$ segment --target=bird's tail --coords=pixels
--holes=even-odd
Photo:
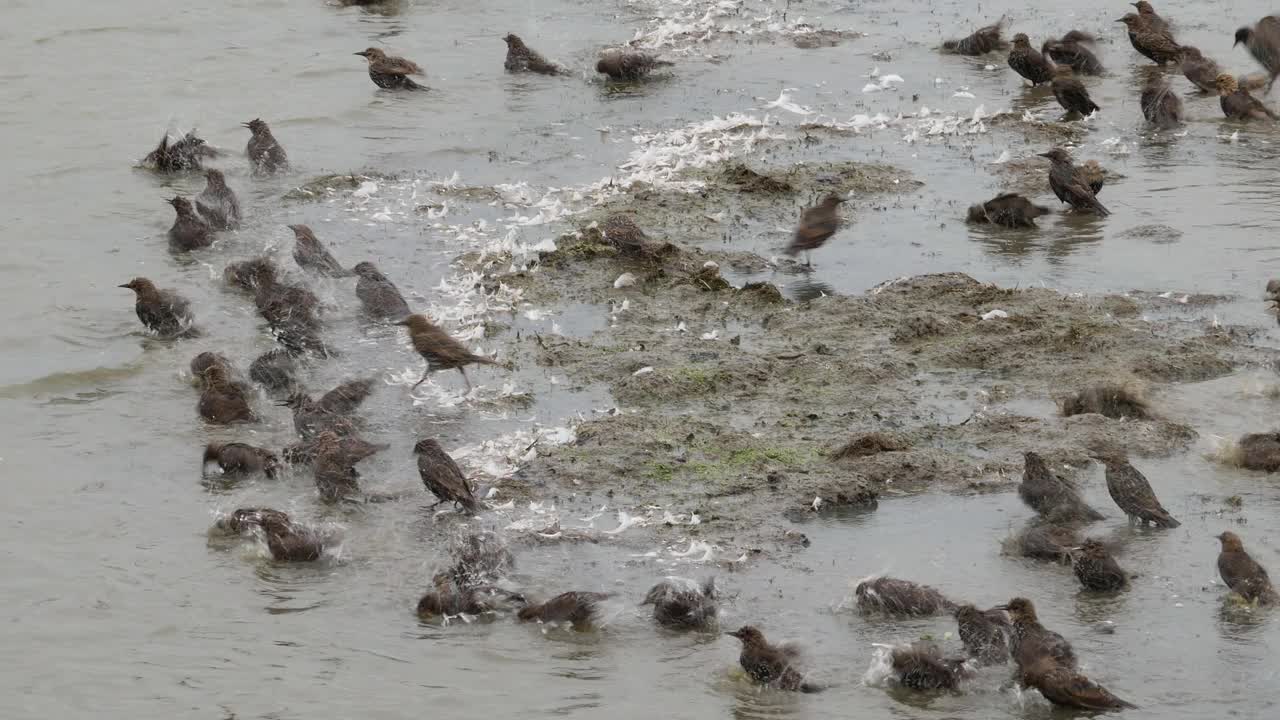
[[[673,66],[676,64],[674,62],[666,60],[657,59],[652,62],[654,67],[669,66]]]
[[[407,77],[405,77],[404,80],[406,89],[415,90],[422,90],[424,91],[430,89],[426,86],[418,83]]]
[[[1181,523],[1166,512],[1162,512],[1155,517],[1154,521],[1158,526],[1166,528],[1174,528],[1179,527]]]
[[[1099,201],[1095,197],[1094,202],[1094,208],[1097,213],[1101,216],[1107,216],[1112,213]]]
[[[800,685],[800,691],[804,693],[819,693],[827,689],[826,687],[815,683],[805,682]]]

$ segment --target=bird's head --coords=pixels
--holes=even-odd
[[[1129,13],[1115,21],[1124,23],[1129,29],[1133,29],[1140,23],[1140,16],[1134,13]]]
[[[758,645],[764,643],[764,637],[761,631],[753,626],[747,625],[726,634],[737,638],[745,645]]]
[[[1237,82],[1233,76],[1227,73],[1221,73],[1215,79],[1215,85],[1220,95],[1229,95],[1235,93],[1238,88]]]
[[[1018,33],[1013,37],[1012,42],[1015,47],[1019,48],[1030,47],[1030,42],[1028,36],[1024,33]]]
[[[1153,15],[1155,14],[1153,6],[1145,0],[1141,0],[1130,4],[1135,7],[1140,15]]]
[[[353,54],[360,56],[365,57],[370,63],[385,59],[386,55],[381,49],[370,47],[363,51],[355,53]]]
[[[416,455],[435,450],[440,450],[439,442],[432,438],[426,438],[416,443],[413,449],[413,453]]]
[[[1229,531],[1225,531],[1216,537],[1221,542],[1221,549],[1225,552],[1240,552],[1244,551],[1243,543],[1237,535]]]
[[[1014,622],[1024,620],[1033,622],[1037,620],[1037,616],[1033,603],[1028,598],[1017,597],[1010,600],[1006,605],[1000,606],[997,609],[1006,611]]]
[[[831,193],[824,197],[822,201],[822,205],[831,208],[836,207],[845,202],[846,202],[846,198],[834,193]]]
[[[181,196],[176,196],[166,201],[166,202],[172,206],[179,215],[190,213],[192,208],[190,201],[188,199]]]
[[[1071,158],[1067,151],[1061,148],[1054,148],[1047,152],[1038,154],[1040,157],[1044,157],[1055,163],[1062,162],[1069,162]]]
[[[137,277],[128,282],[117,287],[130,289],[137,293],[141,293],[154,290],[155,286],[149,279],[142,277]]]
[[[259,118],[255,118],[255,119],[245,123],[241,125],[249,130],[256,135],[268,129],[267,123]]]
[[[210,187],[219,188],[225,187],[225,176],[221,170],[210,168],[205,171],[204,175],[209,184]]]
[[[520,37],[512,33],[509,33],[502,38],[510,48],[520,48],[524,47],[524,43]]]
[[[380,279],[382,276],[374,264],[368,261],[363,261],[353,266],[353,272],[360,277],[371,279]]]
[[[429,319],[423,315],[419,314],[412,314],[394,322],[393,324],[407,327],[411,333],[423,331],[431,327],[431,323]]]
[[[294,232],[296,240],[300,242],[316,242],[316,239],[309,226],[301,224],[294,224],[286,226]]]

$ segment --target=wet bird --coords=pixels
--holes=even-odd
[[[442,329],[435,325],[425,315],[413,314],[395,324],[407,327],[414,348],[428,363],[422,377],[411,389],[415,389],[428,378],[430,373],[442,370],[457,369],[464,378],[469,393],[471,389],[471,384],[465,372],[465,366],[471,364],[500,365],[497,361],[490,358],[474,354]]]
[[[185,252],[213,245],[213,229],[197,213],[189,200],[180,196],[176,196],[167,202],[174,208],[176,215],[174,223],[168,232],[168,238],[170,249],[175,252]]]
[[[189,132],[172,143],[167,132],[155,149],[144,158],[142,164],[161,172],[177,172],[202,169],[203,158],[216,156],[218,152],[207,146],[204,140],[198,137],[193,132]]]
[[[336,433],[327,430],[317,435],[313,468],[315,484],[322,500],[330,503],[359,497],[360,489],[357,480],[359,474],[355,468],[356,464],[374,454],[376,450],[367,447],[362,448],[343,443]]]
[[[1088,46],[1093,41],[1092,37],[1074,30],[1059,39],[1048,39],[1042,46],[1042,55],[1048,56],[1055,64],[1069,66],[1074,72],[1084,75],[1101,75],[1104,71],[1102,64]]]
[[[1162,507],[1146,477],[1119,454],[1099,454],[1094,457],[1104,463],[1107,487],[1110,494],[1117,505],[1132,520],[1138,520],[1144,523],[1152,523],[1159,527],[1176,528],[1181,524]]]
[[[1003,193],[984,203],[972,205],[968,211],[967,221],[973,223],[990,223],[1012,228],[1036,228],[1035,218],[1051,213],[1049,208],[1035,204],[1018,193]]]
[[[1072,551],[1071,556],[1074,573],[1085,589],[1094,591],[1107,592],[1125,589],[1128,585],[1128,577],[1103,544],[1095,539],[1087,539],[1080,548]]]
[[[206,351],[198,354],[191,360],[189,367],[195,382],[199,387],[204,388],[204,374],[210,367],[219,366],[230,376],[234,374],[230,363],[226,356],[220,353],[211,351]]]
[[[1145,119],[1160,129],[1168,129],[1176,126],[1183,121],[1183,108],[1181,99],[1171,91],[1168,81],[1163,76],[1154,74],[1148,78],[1140,98],[1141,108]]]
[[[642,79],[650,74],[654,68],[675,65],[672,62],[660,59],[647,53],[626,49],[611,48],[601,51],[596,66],[596,71],[609,76],[611,80],[620,81],[636,81]]]
[[[1047,629],[1040,624],[1033,602],[1021,597],[1010,600],[1008,604],[998,608],[1007,612],[1010,618],[1010,655],[1020,668],[1027,668],[1040,659],[1047,658],[1066,668],[1076,668],[1077,661],[1070,643],[1058,633]]]
[[[1039,156],[1049,158],[1052,164],[1049,175],[1050,186],[1060,201],[1069,204],[1076,210],[1094,213],[1103,216],[1109,215],[1110,211],[1097,200],[1095,193],[1091,186],[1082,180],[1069,154],[1061,148],[1056,148]]]
[[[1190,46],[1181,46],[1181,56],[1180,69],[1187,80],[1204,92],[1217,94],[1217,77],[1221,72],[1218,64],[1210,58],[1206,58],[1197,47]]]
[[[369,48],[354,55],[365,57],[368,62],[368,74],[373,83],[380,88],[394,90],[425,90],[429,88],[415,82],[408,76],[413,75],[423,76],[424,72],[417,64],[402,57],[386,55],[382,50],[375,48]]]
[[[1077,532],[1072,525],[1057,522],[1036,520],[1029,524],[1014,538],[1014,545],[1021,556],[1039,560],[1058,561],[1065,561],[1069,559],[1071,549],[1079,545],[1080,539]]]
[[[360,378],[343,382],[322,396],[317,402],[304,392],[296,392],[281,404],[292,409],[296,432],[303,438],[313,438],[325,431],[333,431],[341,435],[350,422],[352,415],[371,394],[378,381],[374,378]]]
[[[203,456],[203,465],[214,461],[226,476],[241,476],[262,473],[269,478],[275,479],[279,464],[278,457],[271,451],[243,443],[233,442],[231,443],[210,443],[206,446]]]
[[[672,629],[704,629],[716,625],[718,613],[717,593],[714,578],[709,578],[699,585],[695,581],[683,578],[667,578],[650,589],[641,605],[652,605],[654,618],[659,624]]]
[[[1253,27],[1243,26],[1236,31],[1233,47],[1243,44],[1250,53],[1267,72],[1270,78],[1267,88],[1268,93],[1280,72],[1280,16],[1272,15],[1264,17]]]
[[[1106,689],[1069,666],[1065,666],[1048,657],[1042,657],[1022,667],[1021,681],[1024,686],[1038,690],[1045,699],[1056,705],[1092,711],[1103,711],[1136,708],[1136,706],[1115,696]]]
[[[187,337],[198,333],[194,325],[194,317],[189,301],[171,289],[158,289],[152,281],[144,277],[138,277],[117,287],[133,290],[135,294],[135,311],[142,324],[162,338]]]
[[[358,436],[353,423],[348,420],[343,423],[336,423],[330,432],[338,437],[338,444],[342,452],[348,455],[367,457],[390,448],[388,444],[370,442]],[[285,447],[281,454],[283,459],[291,465],[309,465],[314,463],[320,449],[319,436],[302,440]]]
[[[273,283],[280,272],[273,261],[269,257],[262,256],[228,263],[224,270],[223,277],[226,284],[232,287],[251,293],[255,292],[260,279],[264,278]]]
[[[1156,13],[1151,3],[1146,0],[1139,0],[1138,2],[1130,3],[1136,10],[1141,20],[1149,27],[1158,30],[1169,31],[1170,29],[1168,22]]]
[[[1051,86],[1055,98],[1063,108],[1069,112],[1074,112],[1086,117],[1101,109],[1091,98],[1087,89],[1081,81],[1074,76],[1070,67],[1064,65],[1056,67]]]
[[[479,506],[466,477],[456,463],[443,449],[435,439],[427,438],[416,443],[413,451],[417,458],[418,470],[424,486],[439,499],[435,505],[451,501],[455,506],[460,506],[468,513],[477,513]]]
[[[1006,663],[1009,657],[1008,641],[1005,633],[1010,623],[1003,611],[996,609],[982,611],[972,605],[963,605],[956,608],[954,615],[957,622],[959,636],[970,656],[987,665]]]
[[[366,261],[357,264],[353,269],[354,274],[359,277],[356,287],[356,293],[363,306],[365,313],[373,318],[391,320],[400,320],[411,314],[409,306],[396,286],[370,262]]]
[[[1178,61],[1181,54],[1181,49],[1168,30],[1150,26],[1139,14],[1130,13],[1115,22],[1122,22],[1126,25],[1130,42],[1138,52],[1156,63],[1162,65],[1166,63]]]
[[[1256,433],[1244,435],[1237,444],[1239,456],[1238,464],[1246,469],[1262,471],[1272,473],[1280,471],[1280,433]]]
[[[572,591],[558,595],[541,604],[529,605],[521,609],[517,616],[520,621],[537,621],[543,623],[569,623],[577,631],[589,630],[599,622],[599,604],[612,596],[608,593]]]
[[[1001,17],[996,23],[981,28],[965,38],[945,41],[942,46],[945,51],[968,56],[977,56],[989,53],[995,50],[1007,48],[1008,44],[1001,37],[1005,18]]]
[[[296,377],[297,365],[293,354],[285,348],[276,348],[261,355],[252,362],[249,368],[249,377],[272,393],[292,392],[297,385]]]
[[[1217,562],[1220,575],[1228,587],[1247,601],[1262,604],[1273,604],[1280,600],[1269,578],[1267,571],[1246,552],[1240,538],[1232,532],[1224,532],[1217,536],[1221,544],[1221,550]]]
[[[920,641],[909,645],[893,647],[890,652],[890,658],[896,681],[900,686],[918,690],[955,689],[961,681],[972,675],[963,658],[945,658],[935,643]]]
[[[1084,502],[1075,486],[1067,480],[1052,472],[1039,454],[1028,450],[1024,455],[1024,473],[1018,488],[1019,496],[1026,505],[1044,517],[1052,514],[1058,522],[1089,521],[1102,520],[1103,516]]]
[[[1220,105],[1226,118],[1243,120],[1264,119],[1278,120],[1280,116],[1264,105],[1262,101],[1252,96],[1247,89],[1240,87],[1234,77],[1226,73],[1218,74],[1215,82],[1217,91],[1220,97]]]
[[[1008,56],[1008,63],[1017,73],[1031,82],[1033,86],[1053,81],[1054,69],[1053,63],[1032,47],[1027,34],[1019,33],[1013,37],[1013,46]]]
[[[803,676],[796,666],[799,660],[799,649],[792,645],[776,646],[769,644],[760,630],[753,626],[747,625],[726,634],[740,639],[742,646],[739,661],[741,666],[754,681],[771,688],[788,691],[817,692],[820,688],[805,681]]]
[[[808,265],[808,252],[822,246],[840,229],[841,221],[838,211],[839,206],[846,200],[836,194],[829,194],[816,206],[804,209],[801,214],[799,223],[792,240],[784,252],[793,257],[803,250],[806,254],[806,265]]]
[[[603,239],[621,254],[625,255],[636,256],[649,254],[654,243],[630,216],[616,213],[608,216],[600,223],[599,229]]]
[[[251,136],[246,146],[246,153],[255,174],[268,174],[288,169],[289,164],[286,152],[274,137],[267,123],[259,118],[246,123],[242,126],[250,130]]]
[[[452,583],[448,582],[436,585],[419,599],[416,609],[418,616],[423,619],[462,615],[476,616],[490,614],[510,609],[514,606],[522,606],[526,604],[526,600],[522,594],[491,585],[480,585],[460,588]]]
[[[299,267],[324,275],[332,277],[347,277],[353,273],[343,268],[333,256],[316,237],[312,230],[307,225],[296,224],[287,226],[295,235],[295,244],[293,252],[293,256]]]
[[[240,534],[250,532],[255,528],[267,523],[283,525],[287,525],[292,523],[288,513],[269,508],[238,508],[231,513],[221,517],[216,521],[215,526],[224,531],[234,534]]]
[[[196,198],[196,207],[201,217],[215,230],[226,230],[238,228],[242,216],[236,194],[227,186],[222,171],[212,168],[205,171],[206,187]]]
[[[952,611],[956,606],[936,589],[908,581],[886,577],[880,577],[860,582],[855,589],[856,605],[862,613],[878,612],[895,616],[926,616]]]
[[[225,367],[221,365],[213,365],[205,370],[203,374],[204,389],[198,402],[197,409],[202,418],[209,422],[217,424],[228,424],[244,422],[253,422],[257,420],[249,405],[242,385],[233,381]]]
[[[323,539],[311,529],[288,520],[286,515],[284,521],[276,514],[263,514],[258,517],[257,531],[261,533],[273,558],[281,562],[308,562],[316,560],[322,556],[324,549]]]
[[[503,39],[507,46],[507,52],[503,67],[509,72],[519,72],[526,71],[550,75],[564,74],[564,70],[557,65],[547,60],[540,54],[528,47],[520,37],[512,33],[508,33]]]

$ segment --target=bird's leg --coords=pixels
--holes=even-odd
[[[420,380],[411,388],[411,392],[428,379],[430,372],[430,366],[428,365],[423,374]]]
[[[438,500],[437,502],[430,506],[429,510],[433,510],[441,504],[445,502],[445,500]]]
[[[459,367],[458,370],[462,375],[466,384],[467,394],[471,394],[472,386],[466,373],[464,367]]]

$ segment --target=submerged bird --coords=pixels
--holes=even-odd
[[[1236,31],[1233,47],[1243,44],[1250,53],[1267,72],[1271,76],[1267,89],[1268,93],[1280,72],[1280,16],[1271,15],[1263,17],[1254,27],[1243,26]]]
[[[370,395],[379,382],[374,378],[360,378],[343,382],[316,401],[303,392],[294,393],[282,405],[292,408],[295,429],[302,438],[313,438],[325,431],[333,431],[340,435],[347,434],[351,424],[351,416]]]
[[[1168,81],[1163,76],[1154,74],[1149,77],[1141,95],[1140,102],[1142,111],[1145,119],[1160,129],[1167,129],[1178,125],[1183,120],[1183,106],[1180,98],[1171,91]]]
[[[1248,90],[1239,86],[1235,78],[1229,74],[1223,73],[1217,76],[1215,85],[1220,98],[1220,105],[1226,118],[1243,120],[1260,119],[1278,120],[1280,117],[1256,98],[1251,95]]]
[[[1184,45],[1181,49],[1181,55],[1180,70],[1190,82],[1204,92],[1217,93],[1216,79],[1221,72],[1217,63],[1213,60],[1204,56],[1198,48]]]
[[[1139,15],[1134,13],[1130,13],[1115,22],[1125,23],[1131,44],[1141,54],[1160,65],[1179,60],[1182,50],[1167,29],[1152,26]]]
[[[364,51],[353,54],[367,58],[369,76],[375,85],[383,89],[425,90],[429,88],[415,82],[408,76],[413,75],[423,76],[424,72],[417,64],[402,57],[386,55],[382,50],[375,48],[368,48]]]
[[[856,603],[860,611],[865,613],[878,612],[896,616],[925,616],[952,611],[956,605],[935,589],[908,581],[886,577],[879,577],[859,583],[855,589]]]
[[[1232,532],[1224,532],[1217,536],[1221,544],[1221,550],[1217,562],[1220,575],[1228,587],[1247,601],[1262,604],[1274,604],[1280,599],[1272,585],[1266,570],[1247,553],[1240,538]]]
[[[1044,517],[1052,516],[1059,522],[1092,521],[1104,519],[1103,516],[1084,502],[1075,486],[1051,471],[1041,456],[1034,452],[1028,451],[1024,453],[1024,473],[1018,488],[1019,496],[1026,505]]]
[[[1050,186],[1060,201],[1069,204],[1076,210],[1094,213],[1103,216],[1109,215],[1110,211],[1097,200],[1095,192],[1090,185],[1083,181],[1069,154],[1061,148],[1056,148],[1039,156],[1049,158],[1052,164],[1049,175]]]
[[[1019,668],[1027,668],[1040,659],[1047,658],[1064,667],[1075,669],[1077,662],[1074,652],[1069,642],[1059,634],[1047,629],[1039,623],[1034,604],[1028,599],[1019,597],[1010,600],[1008,604],[999,608],[1007,612],[1011,622],[1011,629],[1009,635],[1011,656]]]
[[[962,680],[971,676],[973,672],[966,666],[964,658],[945,658],[938,647],[932,642],[920,641],[909,645],[893,647],[890,654],[891,663],[897,682],[900,686],[920,690],[955,689]]]
[[[626,49],[611,48],[601,51],[596,66],[596,71],[609,76],[614,81],[634,81],[643,79],[656,67],[675,65],[672,62],[660,59],[647,53]]]
[[[176,215],[175,220],[168,233],[169,248],[175,252],[184,252],[207,247],[213,244],[213,231],[210,225],[199,216],[188,199],[180,196],[176,196],[167,202],[174,208]]]
[[[994,609],[983,611],[972,605],[963,605],[956,608],[954,614],[958,627],[958,634],[967,652],[981,663],[989,665],[1006,663],[1009,657],[1008,641],[1006,635],[1006,629],[1009,625],[1008,618],[1002,610]]]
[[[206,187],[196,198],[196,207],[201,217],[213,228],[219,230],[235,229],[239,226],[241,218],[239,202],[234,192],[227,186],[222,171],[212,168],[205,171]]]
[[[423,315],[413,314],[394,324],[407,327],[414,348],[428,363],[422,377],[411,389],[415,389],[428,378],[430,373],[442,370],[456,369],[463,375],[469,393],[472,386],[465,372],[465,366],[471,364],[500,365],[497,361],[490,358],[474,354]]]
[[[1008,46],[1001,36],[1005,18],[1001,17],[996,23],[981,28],[965,38],[945,41],[942,46],[945,51],[968,56],[979,56]]]
[[[205,369],[202,377],[204,388],[196,408],[203,419],[209,422],[219,424],[229,424],[243,422],[254,422],[258,419],[251,410],[242,384],[233,381],[226,367],[220,364],[215,364]]]
[[[806,682],[797,667],[800,653],[798,648],[793,645],[775,646],[769,644],[760,630],[753,626],[747,625],[727,634],[741,640],[742,648],[739,658],[740,665],[753,680],[771,688],[789,691],[818,692],[821,688]]]
[[[581,631],[590,629],[600,621],[598,616],[599,604],[610,597],[610,593],[571,591],[559,595],[541,604],[529,605],[520,610],[517,617],[521,621],[536,621],[544,623],[570,623],[575,630]]]
[[[967,221],[973,223],[990,223],[1012,228],[1036,228],[1035,219],[1051,212],[1049,208],[1037,205],[1019,194],[1010,192],[1001,194],[984,203],[972,205],[968,211]]]
[[[1019,33],[1013,37],[1013,46],[1008,56],[1008,63],[1017,73],[1031,82],[1033,86],[1052,81],[1054,74],[1054,68],[1053,63],[1032,47],[1027,34]]]
[[[318,534],[309,528],[296,524],[283,513],[276,511],[259,512],[256,521],[256,528],[262,535],[273,558],[281,562],[310,562],[320,558],[324,550],[323,540]]]
[[[249,377],[272,393],[279,393],[291,391],[298,385],[295,376],[297,368],[293,353],[285,348],[276,348],[261,355],[252,362],[249,368]]]
[[[250,130],[251,136],[246,146],[246,153],[255,174],[268,174],[288,169],[289,164],[286,152],[274,137],[267,123],[259,118],[246,123],[242,126]]]
[[[1043,55],[1047,56],[1055,63],[1069,66],[1074,72],[1086,75],[1101,75],[1104,71],[1102,64],[1087,45],[1093,43],[1093,37],[1074,29],[1060,39],[1052,39],[1046,40],[1041,49]]]
[[[295,244],[293,252],[294,259],[301,268],[332,277],[347,277],[353,273],[343,268],[333,256],[316,237],[308,225],[294,224],[286,226],[295,233]]]
[[[1093,539],[1087,539],[1081,547],[1071,553],[1074,573],[1085,589],[1104,592],[1122,590],[1128,586],[1128,577],[1102,543]]]
[[[1161,505],[1145,476],[1128,462],[1123,456],[1116,454],[1100,454],[1095,457],[1104,463],[1106,468],[1106,481],[1109,493],[1118,506],[1124,511],[1131,521],[1135,519],[1145,523],[1152,523],[1159,527],[1175,528],[1181,525]]]
[[[202,169],[202,158],[217,156],[217,152],[206,145],[205,141],[189,131],[182,137],[171,143],[167,133],[156,148],[144,158],[142,164],[161,172],[177,172]]]
[[[216,521],[215,526],[222,530],[235,534],[240,534],[249,532],[265,523],[280,524],[286,525],[292,522],[288,514],[284,512],[269,508],[238,508],[231,513],[221,517]]]
[[[1086,117],[1101,109],[1090,97],[1087,89],[1079,79],[1075,78],[1070,67],[1064,65],[1056,67],[1051,86],[1054,95],[1059,104],[1069,112],[1074,112]]]
[[[242,476],[262,472],[266,477],[274,479],[279,465],[278,457],[272,451],[243,443],[233,442],[231,443],[210,443],[206,446],[203,457],[203,465],[215,461],[225,476]]]
[[[799,223],[792,240],[784,253],[793,257],[803,250],[806,254],[806,264],[808,264],[808,254],[811,250],[819,248],[840,229],[841,221],[838,211],[839,206],[846,200],[835,193],[827,195],[817,206],[804,209],[801,214]]]
[[[416,610],[419,617],[425,619],[444,616],[471,615],[475,616],[490,614],[510,609],[514,606],[522,606],[526,604],[526,600],[522,594],[491,585],[483,585],[459,587],[450,582],[437,584],[420,598]]]
[[[1157,30],[1162,30],[1166,31],[1170,30],[1169,23],[1155,12],[1153,6],[1146,0],[1140,0],[1130,4],[1135,7],[1140,18],[1147,26]]]
[[[407,303],[397,287],[370,262],[364,261],[354,267],[353,272],[358,278],[356,286],[356,293],[367,315],[377,319],[400,320],[411,314]]]
[[[547,60],[541,55],[527,46],[521,38],[513,33],[508,33],[503,39],[507,45],[507,52],[503,67],[510,72],[528,71],[542,74],[555,75],[564,74],[563,70],[557,65]]]
[[[1045,699],[1056,705],[1094,711],[1102,711],[1133,708],[1137,706],[1115,696],[1105,688],[1078,672],[1072,667],[1059,664],[1049,657],[1042,657],[1022,668],[1021,681],[1024,686],[1038,690]]]
[[[717,595],[714,578],[709,578],[700,585],[692,580],[681,578],[667,578],[650,589],[641,605],[653,605],[653,617],[659,624],[672,629],[704,629],[716,625],[718,613]]]
[[[1064,561],[1069,559],[1071,549],[1079,545],[1080,539],[1077,532],[1071,525],[1058,522],[1037,520],[1030,523],[1015,537],[1014,543],[1019,555],[1039,560]],[[1072,522],[1077,520],[1073,517]]]
[[[417,458],[418,469],[423,485],[439,499],[436,505],[446,502],[451,502],[470,513],[478,512],[479,506],[466,477],[453,459],[443,449],[435,439],[427,438],[416,443],[413,451]]]
[[[158,289],[152,281],[143,277],[138,277],[118,287],[129,289],[135,292],[135,311],[142,324],[162,338],[187,337],[197,333],[189,301],[171,289]]]

